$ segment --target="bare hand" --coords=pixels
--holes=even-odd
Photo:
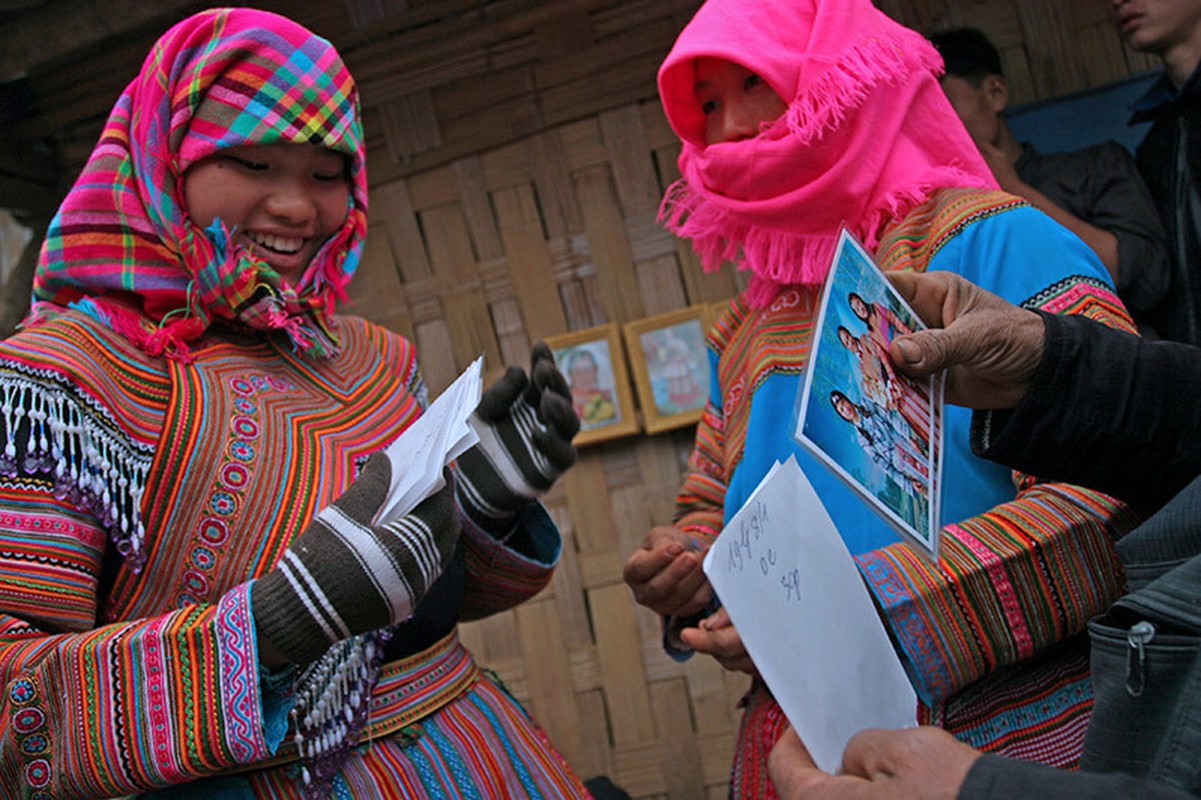
[[[727,610],[723,607],[713,614],[700,622],[699,627],[681,629],[680,634],[681,640],[695,651],[711,655],[727,670],[743,672],[754,675],[757,671],[737,631],[730,620]]]
[[[953,273],[937,271],[924,274],[890,273],[888,277],[901,294],[932,329],[898,337],[890,344],[890,354],[899,370],[920,378],[947,368],[946,400],[952,403],[978,409],[1008,408],[1014,406],[1024,395],[1042,359],[1045,337],[1044,323],[1036,313],[1017,307]]]
[[[701,611],[712,599],[712,590],[702,568],[704,548],[693,536],[676,528],[656,527],[648,533],[642,546],[628,558],[623,570],[623,578],[630,587],[637,602],[664,616],[688,616]]]
[[[794,729],[789,728],[773,748],[769,758],[769,773],[781,800],[905,800],[918,797],[928,800],[955,800],[967,774],[980,753],[938,728],[920,727],[901,730],[868,729],[855,735],[847,745],[839,775],[830,775],[817,768]]]

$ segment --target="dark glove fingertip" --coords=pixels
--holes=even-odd
[[[501,377],[484,391],[475,413],[484,421],[491,422],[503,416],[528,386],[529,382],[522,368],[515,366],[509,366]]]
[[[558,473],[562,473],[574,464],[578,455],[576,448],[570,443],[569,439],[547,432],[538,432],[533,436],[539,450],[546,458]]]
[[[570,395],[570,390],[565,378],[558,368],[552,351],[544,342],[538,341],[531,352],[531,381],[537,389],[539,394],[549,389]],[[527,395],[527,399],[536,407],[537,403],[533,397]]]
[[[382,505],[391,484],[392,476],[392,463],[384,451],[377,451],[370,455],[359,474],[347,489],[334,503],[345,510],[351,508],[360,508],[376,510]]]
[[[539,340],[535,342],[531,351],[531,368],[533,369],[539,362],[548,361],[553,365],[555,362],[554,356],[552,351],[545,341]]]
[[[369,455],[360,474],[373,473],[385,473],[389,481],[391,477],[391,462],[384,450],[377,450]]]
[[[558,394],[566,398],[570,398],[571,394],[570,386],[562,372],[552,362],[542,362],[536,370],[534,380],[538,385],[542,393],[551,392]]]
[[[571,402],[562,396],[555,393],[547,393],[543,395],[539,410],[543,422],[551,428],[564,439],[571,440],[580,428],[580,421]]]

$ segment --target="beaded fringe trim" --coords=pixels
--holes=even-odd
[[[0,477],[52,475],[55,496],[94,514],[106,530],[117,549],[136,572],[143,564],[145,535],[139,508],[152,458],[151,450],[140,452],[117,434],[115,425],[103,419],[101,410],[85,405],[77,395],[64,388],[35,381],[9,373],[0,387]]]
[[[381,672],[385,642],[391,637],[390,629],[350,638],[334,645],[319,659],[307,668],[298,679],[294,705],[291,711],[294,740],[301,758],[301,776],[305,796],[309,798],[329,798],[331,782],[349,755],[369,721],[370,698]]]

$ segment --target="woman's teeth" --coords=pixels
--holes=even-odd
[[[255,232],[250,232],[246,235],[252,242],[272,251],[283,254],[291,254],[296,252],[303,246],[304,238],[288,237],[270,234],[262,234]]]

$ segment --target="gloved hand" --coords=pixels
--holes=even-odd
[[[451,559],[460,531],[450,472],[444,471],[445,486],[398,520],[376,528],[370,523],[385,499],[391,480],[391,463],[383,453],[372,454],[362,472],[346,492],[321,511],[288,548],[275,568],[253,584],[251,591],[253,614],[259,630],[282,654],[298,665],[307,665],[322,655],[332,644],[352,636],[385,627],[406,620]]]
[[[550,347],[539,341],[532,350],[530,377],[519,367],[509,367],[505,374],[485,391],[470,421],[481,441],[457,459],[456,498],[460,506],[475,524],[498,537],[512,531],[517,513],[548,490],[560,474],[574,463],[577,453],[570,441],[581,426],[572,406],[570,390],[562,373],[556,368]]]

